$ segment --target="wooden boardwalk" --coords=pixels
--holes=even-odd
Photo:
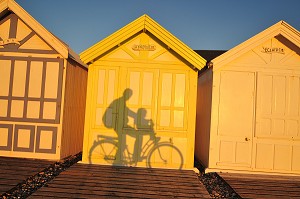
[[[98,165],[89,165],[76,163],[58,176],[46,185],[35,192],[28,198],[211,198],[205,188],[198,179],[196,174],[192,171],[184,170],[180,171],[176,170],[139,168],[133,167],[117,167]],[[284,198],[300,199],[300,177],[248,174],[218,173],[242,198],[253,198],[257,199],[268,198]],[[55,162],[51,161],[0,157],[0,195],[8,191],[28,178],[38,173]]]
[[[286,176],[265,175],[251,174],[244,174],[222,173],[218,173],[235,191],[238,194],[243,198],[250,198],[261,199],[265,198],[274,199],[278,198],[283,199],[300,199],[300,177]]]
[[[76,164],[63,172],[47,185],[47,187],[42,187],[29,197],[32,198],[211,198],[205,188],[198,179],[196,174],[192,171],[182,170],[184,171],[161,169],[151,169],[131,167],[116,167],[97,165]]]
[[[51,164],[55,163],[53,162],[44,160],[26,159],[20,158],[16,158],[0,157],[0,195],[6,192],[14,187],[19,183],[20,183],[35,174],[41,171],[47,167]]]

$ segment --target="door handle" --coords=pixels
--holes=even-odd
[[[250,139],[246,137],[245,136],[245,141],[250,141]]]

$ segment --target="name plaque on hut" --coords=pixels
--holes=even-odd
[[[152,51],[156,50],[156,46],[155,45],[147,44],[140,44],[138,45],[136,44],[132,46],[132,49],[135,51]]]

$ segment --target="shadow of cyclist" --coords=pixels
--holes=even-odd
[[[128,126],[129,120],[128,116],[129,117],[134,118],[132,119],[136,118],[136,113],[131,110],[128,108],[126,103],[131,97],[133,93],[134,92],[130,89],[128,88],[123,91],[123,95],[121,97],[114,100],[111,103],[107,108],[102,118],[103,125],[107,128],[113,128],[117,135],[118,145],[116,146],[117,148],[114,161],[113,164],[114,165],[120,164],[121,154],[123,154],[123,149],[125,148],[121,146],[121,143],[126,143],[126,140],[121,139],[125,139],[125,135],[123,138],[122,133],[122,129],[119,128],[120,127],[119,122],[121,122],[121,128],[125,127],[126,126],[127,129],[134,130],[134,127]],[[113,121],[114,125],[110,126],[111,125],[107,125],[107,121],[109,117]],[[119,116],[120,111],[117,109],[123,109],[123,117]],[[124,121],[119,121],[122,117]]]
[[[137,163],[143,161],[141,157],[143,138],[145,135],[149,135],[151,140],[155,140],[155,135],[153,127],[154,125],[152,119],[146,119],[147,111],[143,108],[139,108],[136,113],[129,108],[128,109],[127,102],[132,97],[133,91],[128,88],[124,90],[123,95],[119,98],[115,99],[107,108],[102,118],[102,121],[106,128],[113,128],[117,136],[117,141],[116,152],[115,157],[112,163],[114,165],[124,165],[128,166],[137,165]],[[111,126],[107,125],[107,118],[112,118],[116,125]],[[132,125],[129,121],[130,118],[134,121]],[[132,142],[126,139],[130,137]],[[123,112],[123,116],[118,115]],[[123,109],[123,111],[117,110],[119,109]],[[122,121],[119,120],[123,117]]]
[[[153,127],[154,127],[154,124],[152,119],[148,119],[146,118],[147,114],[147,110],[143,108],[139,108],[137,112],[137,116],[134,123],[135,123],[136,131],[135,130],[136,138],[134,148],[133,157],[135,157],[135,163],[143,161],[143,157],[141,157],[143,146],[143,137],[147,135],[149,135],[151,141],[152,140],[158,142],[160,138],[157,138]]]
[[[171,138],[169,142],[159,142],[161,137],[157,137],[154,128],[153,120],[147,116],[147,110],[144,108],[139,108],[136,113],[127,106],[127,101],[133,96],[133,91],[128,88],[124,90],[124,91],[122,96],[112,101],[105,111],[102,118],[102,122],[106,129],[110,129],[114,131],[117,137],[114,136],[110,133],[99,134],[93,145],[90,149],[89,158],[91,164],[94,158],[104,160],[108,163],[113,165],[134,166],[138,165],[138,163],[146,164],[148,168],[151,167],[152,158],[162,163],[166,163],[166,166],[169,166],[170,154],[174,151],[178,153],[177,157],[179,158],[179,169],[181,169],[183,161],[182,155],[179,149],[174,146],[173,145]],[[154,157],[156,153],[157,157]],[[129,122],[130,120],[134,122]]]

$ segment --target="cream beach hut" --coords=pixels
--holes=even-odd
[[[300,174],[300,54],[300,32],[282,20],[281,21],[272,26],[223,54],[212,60],[210,64],[211,67],[200,74],[198,82],[198,93],[196,139],[196,156],[210,171],[215,170],[249,172]]]

